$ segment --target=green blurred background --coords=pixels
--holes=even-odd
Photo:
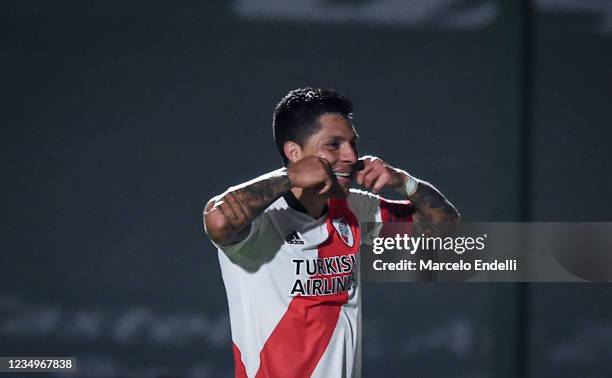
[[[333,87],[354,99],[361,154],[374,154],[438,186],[469,221],[609,221],[612,186],[610,142],[612,77],[612,1],[547,0],[529,1],[477,0],[329,0],[307,1],[267,0],[203,1],[25,1],[2,3],[2,149],[3,193],[0,204],[4,216],[0,262],[0,356],[78,356],[80,372],[69,377],[230,377],[233,369],[226,299],[214,248],[203,234],[201,212],[207,199],[228,187],[278,167],[280,163],[271,135],[271,109],[289,89],[306,86]],[[609,377],[612,370],[612,289],[609,284],[367,284],[364,289],[364,377]]]

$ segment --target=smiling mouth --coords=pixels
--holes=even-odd
[[[351,173],[349,172],[332,172],[338,177],[344,177],[348,178],[351,177]]]

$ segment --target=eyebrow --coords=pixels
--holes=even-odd
[[[328,139],[329,140],[341,140],[345,139],[343,136],[339,135],[330,135]],[[359,135],[355,134],[350,140],[352,141],[356,141],[359,140]]]

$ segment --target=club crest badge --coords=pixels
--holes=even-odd
[[[347,221],[344,217],[336,218],[331,221],[333,225],[341,239],[350,247],[352,247],[354,243],[354,238],[350,227]]]

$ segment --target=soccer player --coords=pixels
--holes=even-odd
[[[205,230],[216,247],[228,299],[236,377],[360,377],[360,288],[357,259],[362,238],[359,222],[411,222],[413,234],[441,234],[459,220],[457,210],[429,183],[419,180],[373,156],[358,157],[357,146],[358,136],[352,124],[352,102],[333,90],[305,88],[290,91],[275,108],[273,120],[273,135],[285,167],[229,189],[209,201],[204,211]],[[385,187],[393,188],[406,198],[400,201],[385,200],[376,194]],[[350,189],[353,181],[370,191]]]

